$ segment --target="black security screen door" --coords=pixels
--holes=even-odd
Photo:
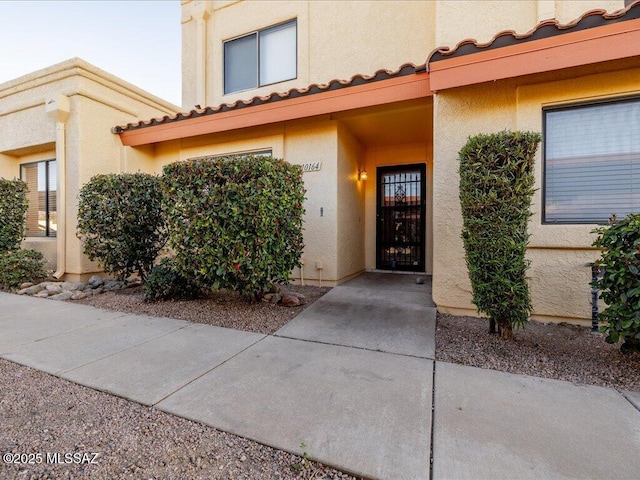
[[[377,268],[382,270],[425,271],[425,196],[426,192],[425,179],[425,164],[377,168]]]

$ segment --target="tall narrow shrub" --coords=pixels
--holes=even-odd
[[[162,180],[167,211],[171,246],[176,252],[176,265],[181,275],[195,279],[198,284],[216,289],[221,288],[236,290],[248,297],[254,297],[275,282],[288,279],[291,269],[299,264],[303,246],[302,234],[304,191],[301,168],[277,159],[257,156],[215,158],[173,163],[164,168]]]
[[[141,173],[119,174],[97,175],[81,188],[79,199],[78,222],[77,232],[83,243],[83,251],[92,260],[97,260],[102,266],[105,272],[113,274],[120,278],[126,278],[137,272],[143,281],[152,268],[159,251],[166,242],[166,226],[162,203],[162,193],[158,177]]]
[[[593,245],[602,249],[601,257],[598,261],[598,265],[604,269],[603,274],[596,283],[601,292],[600,296],[608,306],[599,314],[599,318],[604,324],[600,326],[600,331],[606,334],[605,340],[609,343],[616,343],[623,340],[621,348],[622,352],[640,351],[640,214],[631,214],[619,221],[613,216],[609,226],[603,226],[593,231],[599,235]]]
[[[25,217],[28,205],[27,192],[27,186],[25,182],[17,179],[11,180],[0,178],[0,252],[5,252],[19,249],[25,234]]]
[[[463,220],[462,237],[466,254],[466,260],[473,293],[472,300],[479,312],[486,314],[490,321],[490,332],[495,332],[496,324],[503,339],[513,339],[513,327],[522,327],[528,320],[531,310],[530,292],[525,277],[529,262],[524,258],[529,240],[527,224],[531,214],[530,208],[534,189],[534,157],[541,138],[539,133],[503,131],[495,134],[482,134],[470,137],[459,153],[460,167],[460,198]]]

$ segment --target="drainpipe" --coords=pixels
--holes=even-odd
[[[210,16],[208,2],[198,2],[198,10],[193,13],[196,23],[196,103],[203,108],[207,105],[206,92],[206,70],[207,66],[206,62],[207,44],[207,21]]]
[[[58,279],[64,275],[66,268],[66,124],[70,111],[70,98],[61,94],[55,97],[46,101],[45,106],[47,115],[56,122],[56,138],[57,192],[56,196],[57,220],[57,267],[54,277]]]

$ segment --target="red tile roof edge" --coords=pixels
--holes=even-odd
[[[609,13],[602,9],[597,9],[589,11],[569,23],[563,24],[554,19],[545,20],[537,24],[534,28],[523,34],[519,34],[512,30],[499,31],[490,41],[481,44],[474,39],[466,39],[459,42],[454,48],[440,47],[434,49],[428,57],[427,66],[432,63],[450,58],[472,54],[478,52],[541,39],[575,31],[584,30],[620,21],[626,21],[640,18],[640,0],[637,1],[622,9]]]
[[[199,117],[252,106],[303,96],[379,81],[426,71],[426,65],[416,65],[412,63],[405,63],[396,70],[379,69],[373,75],[357,74],[346,80],[335,79],[325,84],[313,84],[303,88],[293,88],[284,92],[274,92],[265,96],[255,96],[248,100],[238,100],[232,103],[226,103],[213,107],[196,108],[188,112],[165,116],[135,123],[129,123],[124,126],[116,126],[112,128],[112,132],[117,134],[126,131],[179,121],[185,119]]]

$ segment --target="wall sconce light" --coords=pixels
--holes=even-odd
[[[358,180],[363,180],[363,181],[367,180],[368,177],[367,172],[366,170],[359,170],[358,173]]]

